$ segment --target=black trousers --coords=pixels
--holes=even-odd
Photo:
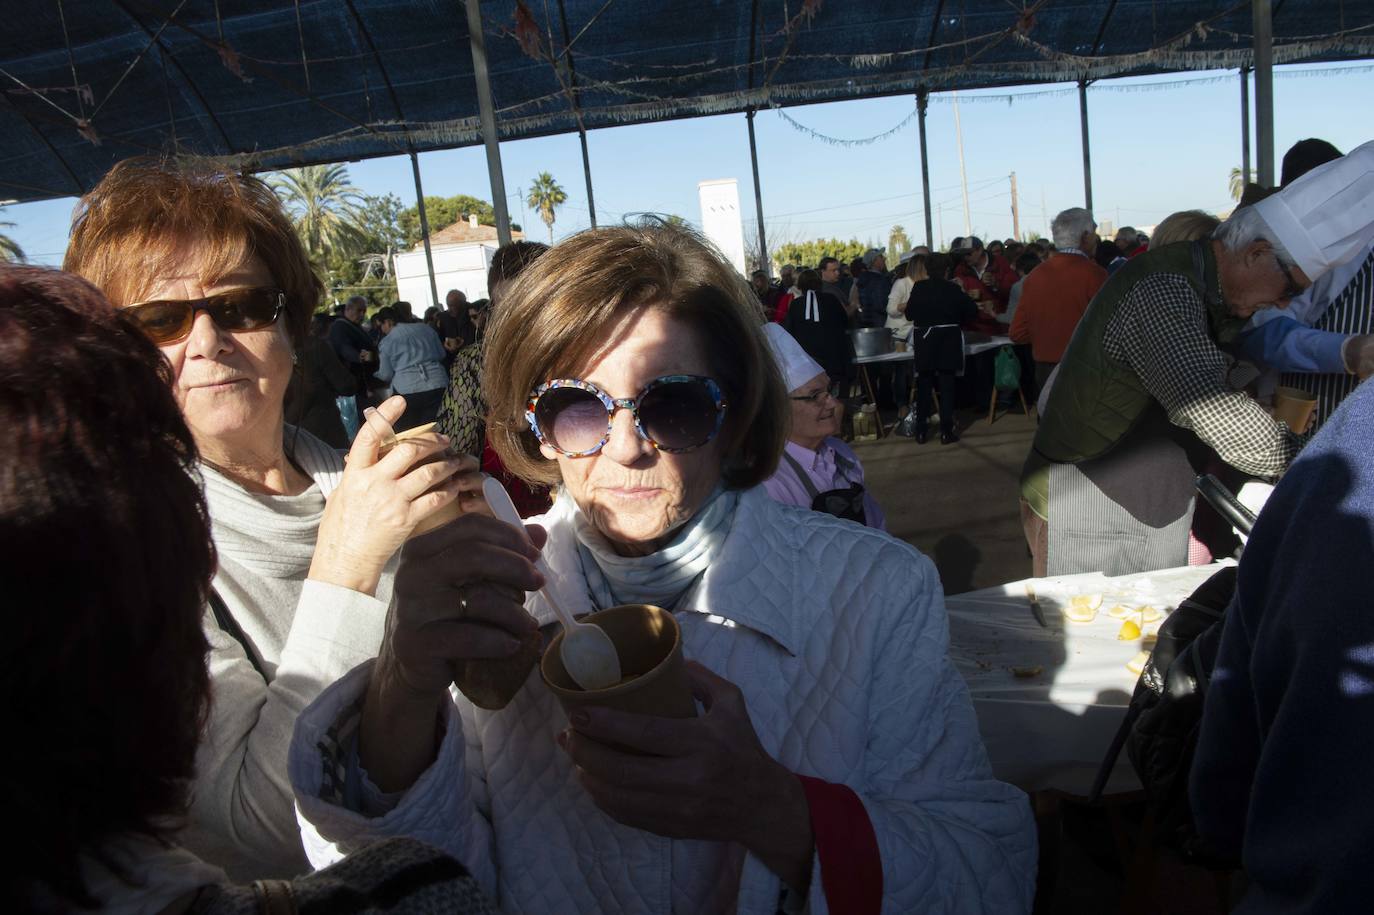
[[[917,390],[916,413],[918,430],[925,430],[933,408],[932,397],[935,383],[938,379],[940,401],[939,420],[942,434],[948,435],[954,431],[956,403],[955,372],[949,371],[921,370],[917,374]]]
[[[446,388],[438,388],[428,391],[405,394],[406,408],[403,414],[393,426],[394,432],[400,432],[427,423],[434,422],[437,418]]]

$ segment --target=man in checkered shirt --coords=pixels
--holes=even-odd
[[[1276,478],[1297,453],[1299,440],[1259,404],[1227,384],[1228,357],[1222,351],[1252,314],[1263,308],[1283,307],[1311,282],[1254,208],[1243,208],[1219,228],[1212,239],[1173,245],[1143,254],[1115,274],[1094,299],[1064,357],[1022,477],[1022,514],[1038,575],[1098,571],[1121,574],[1187,564],[1187,538],[1193,506],[1192,478],[1212,453],[1247,475]]]

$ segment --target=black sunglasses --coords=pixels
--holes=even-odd
[[[197,311],[206,311],[218,328],[231,333],[245,332],[269,327],[276,322],[284,308],[284,293],[279,289],[265,287],[236,289],[195,300],[155,300],[127,306],[124,310],[156,345],[166,345],[178,342],[188,337],[192,329]]]

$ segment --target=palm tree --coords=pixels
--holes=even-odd
[[[527,204],[536,209],[549,230],[550,244],[553,243],[553,225],[555,221],[555,210],[567,200],[566,194],[549,172],[541,172],[534,181],[528,195]]]
[[[0,233],[0,262],[24,262],[25,256],[21,247],[12,238]],[[0,228],[10,228],[15,226],[14,222],[0,221]]]
[[[1242,175],[1242,169],[1238,167],[1234,167],[1230,170],[1229,183],[1229,192],[1233,200],[1239,201],[1243,195],[1246,184],[1255,180],[1255,174],[1253,169],[1248,176]]]
[[[361,192],[350,184],[346,165],[334,164],[307,166],[280,172],[268,180],[290,214],[303,243],[312,258],[319,259],[337,251],[351,252],[359,246],[363,237],[364,198]]]

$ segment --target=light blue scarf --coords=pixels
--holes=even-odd
[[[739,492],[718,487],[693,517],[682,526],[672,540],[660,550],[647,556],[627,557],[618,555],[602,533],[596,529],[578,508],[574,521],[582,570],[594,603],[598,609],[629,603],[647,603],[671,610],[718,556],[731,527],[739,498]]]

